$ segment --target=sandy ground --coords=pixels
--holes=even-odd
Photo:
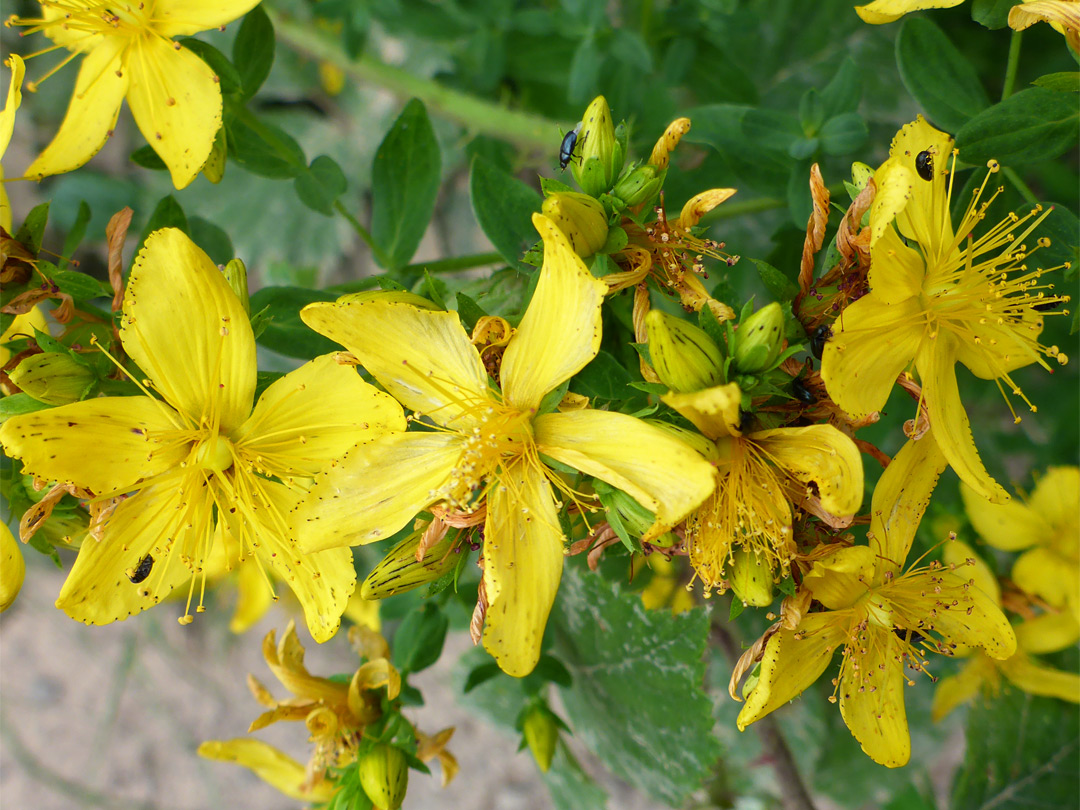
[[[241,767],[201,759],[194,753],[201,740],[243,737],[250,722],[261,710],[244,683],[249,671],[281,698],[285,694],[262,660],[259,641],[270,628],[284,629],[288,616],[276,607],[260,625],[242,637],[227,632],[228,610],[209,611],[185,629],[174,622],[180,606],[169,603],[131,620],[104,627],[86,627],[67,618],[52,605],[64,575],[42,559],[29,559],[26,585],[14,605],[0,617],[0,804],[4,810],[69,810],[87,808],[114,810],[191,810],[245,808],[284,810],[300,807]],[[428,704],[408,714],[427,733],[455,725],[451,747],[462,769],[449,788],[440,789],[437,765],[432,776],[412,775],[405,809],[547,810],[553,806],[528,752],[516,753],[517,743],[457,704],[450,676],[455,659],[468,645],[468,638],[453,637],[438,664],[415,679]],[[342,637],[319,647],[306,640],[308,669],[317,674],[352,671],[357,661]],[[306,732],[300,724],[278,724],[255,735],[305,760]],[[617,785],[610,807],[646,810],[654,806]]]

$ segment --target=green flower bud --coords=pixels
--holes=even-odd
[[[612,194],[630,207],[646,204],[658,194],[662,187],[667,171],[648,164],[636,167],[622,176],[615,185]]]
[[[418,531],[411,534],[393,548],[371,572],[361,585],[361,596],[367,600],[377,600],[408,591],[437,580],[453,569],[459,557],[450,551],[452,540],[449,535],[427,550],[422,561],[417,561],[416,554],[423,532]]]
[[[714,340],[699,327],[658,310],[651,310],[646,316],[645,322],[648,332],[648,345],[653,367],[663,383],[673,391],[680,393],[694,392],[720,384],[724,381],[723,372],[723,355]]]
[[[244,308],[246,313],[250,316],[250,302],[248,288],[246,266],[242,260],[234,258],[225,265],[223,272],[225,278],[237,296]]]
[[[865,187],[868,181],[873,175],[875,170],[867,164],[859,162],[852,163],[852,183],[856,189],[860,191]]]
[[[768,371],[773,365],[780,354],[784,335],[784,317],[779,304],[774,302],[750,315],[739,327],[735,334],[734,362],[740,373],[752,374]]]
[[[746,605],[761,607],[769,606],[773,600],[773,573],[767,559],[762,555],[751,553],[741,548],[733,549],[731,563],[728,572],[729,583],[736,596]]]
[[[567,238],[575,252],[582,258],[586,258],[594,254],[604,246],[608,233],[608,225],[606,213],[601,203],[589,195],[575,192],[552,192],[542,203],[542,213],[554,221]]]
[[[572,173],[582,191],[595,197],[611,189],[622,168],[626,150],[617,137],[608,104],[603,96],[597,96],[585,111],[575,150],[576,158],[572,164]]]
[[[20,389],[38,401],[51,405],[62,405],[79,401],[97,379],[91,369],[75,360],[67,354],[55,353],[33,354],[23,360],[10,374],[11,381]]]
[[[548,709],[537,704],[530,709],[524,720],[523,731],[525,740],[541,771],[546,773],[550,768],[559,735],[558,726]]]
[[[408,765],[404,755],[399,748],[385,744],[377,744],[359,758],[358,771],[361,785],[368,797],[379,810],[397,810],[401,805],[406,794],[408,779]]]

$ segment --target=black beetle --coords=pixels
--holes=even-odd
[[[811,352],[819,361],[822,357],[826,342],[831,338],[833,334],[831,328],[825,324],[821,324],[814,332],[810,339],[810,344]]]
[[[560,169],[564,171],[572,158],[578,142],[578,135],[582,126],[582,122],[578,122],[576,126],[563,137],[559,151]]]
[[[154,559],[150,554],[146,554],[143,558],[140,559],[135,569],[128,575],[131,582],[135,584],[143,582],[150,574],[154,563]]]
[[[811,405],[817,402],[817,398],[813,392],[809,389],[801,378],[796,378],[792,380],[792,392],[796,399]]]
[[[915,167],[918,174],[924,180],[929,181],[933,180],[934,171],[933,156],[929,151],[924,150],[917,154],[915,160]]]

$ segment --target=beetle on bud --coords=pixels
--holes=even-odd
[[[584,192],[595,197],[610,190],[622,168],[625,156],[625,146],[617,136],[607,101],[603,96],[597,96],[585,111],[577,139],[577,154],[580,159],[572,163],[571,169],[577,183]]]

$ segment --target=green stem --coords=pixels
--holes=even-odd
[[[380,86],[402,97],[420,99],[430,111],[461,124],[471,132],[488,135],[511,142],[530,152],[554,153],[558,145],[558,132],[573,126],[572,122],[556,122],[539,116],[508,109],[488,101],[445,87],[431,79],[420,77],[377,60],[367,51],[355,59],[346,54],[339,41],[307,24],[289,18],[266,6],[278,39],[315,59],[335,65],[353,78]]]
[[[370,233],[364,225],[342,204],[340,200],[335,200],[334,205],[334,209],[345,218],[360,237],[368,246],[372,252],[374,259],[379,266],[386,266],[386,257],[375,243]]]
[[[1028,203],[1036,203],[1040,201],[1032,190],[1022,179],[1016,171],[1010,167],[1003,166],[1002,171],[1003,175],[1008,178],[1013,185],[1019,190],[1021,194]]]
[[[402,273],[411,271],[418,272],[426,271],[430,273],[451,273],[499,263],[505,263],[505,259],[497,252],[488,252],[425,262],[418,262],[405,267]]]
[[[1022,32],[1014,30],[1011,35],[1006,72],[1001,98],[1002,102],[1012,95],[1015,85],[1017,76],[1021,46]]]
[[[735,203],[722,205],[715,208],[703,217],[702,224],[710,224],[717,221],[737,218],[743,216],[786,207],[789,202],[785,199],[762,197]],[[846,190],[843,184],[838,184],[827,188],[831,198],[835,197]]]

